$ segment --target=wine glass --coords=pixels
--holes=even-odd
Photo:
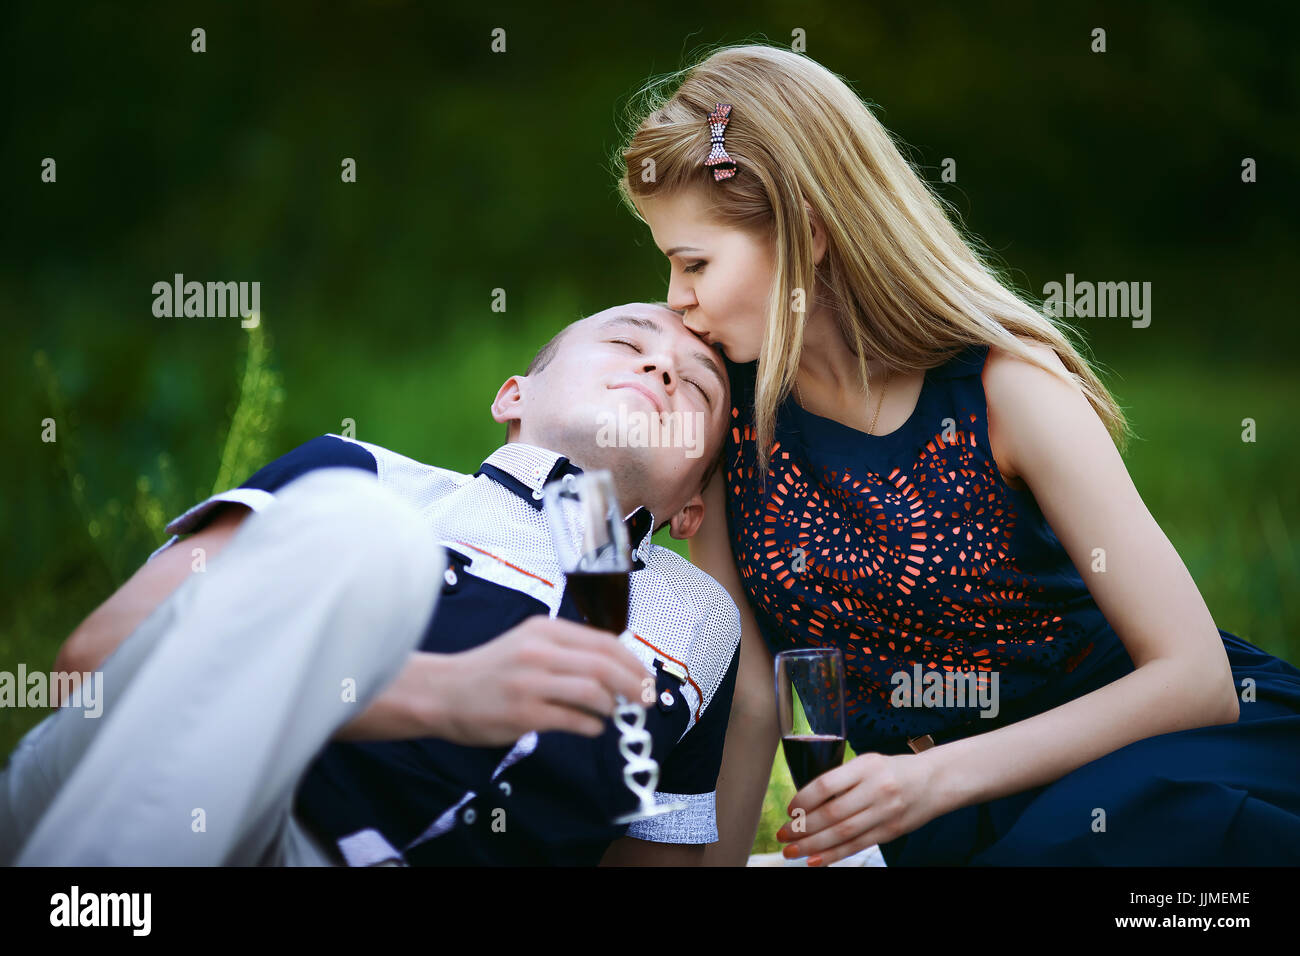
[[[775,656],[775,674],[778,714],[784,755],[797,791],[801,790],[821,774],[842,764],[845,747],[844,662],[839,648],[808,648],[781,652]]]
[[[566,588],[576,606],[591,626],[620,635],[627,631],[631,562],[627,529],[618,504],[612,476],[607,469],[568,475],[547,485],[542,499],[559,563],[566,576]],[[655,803],[654,795],[659,776],[659,765],[652,755],[652,737],[645,729],[645,708],[619,695],[613,720],[620,733],[619,750],[625,761],[623,776],[626,785],[638,799],[638,807],[630,813],[615,818],[613,822],[621,825],[686,808],[686,803]]]

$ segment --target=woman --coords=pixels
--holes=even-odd
[[[1217,627],[1183,563],[1142,502],[1119,454],[1129,431],[1121,411],[1062,328],[1009,289],[962,237],[871,113],[840,79],[805,56],[763,45],[721,49],[686,71],[646,88],[647,100],[616,160],[622,195],[672,265],[668,305],[727,358],[735,408],[723,473],[708,489],[706,523],[692,544],[691,557],[730,590],[743,616],[742,660],[719,788],[720,862],[742,863],[751,845],[777,738],[771,653],[804,646],[835,646],[845,652],[848,739],[859,756],[798,791],[780,834],[787,854],[823,866],[878,843],[888,865],[1300,863],[1300,671]],[[973,675],[997,706],[978,711],[941,699],[921,708],[899,685],[926,672]]]

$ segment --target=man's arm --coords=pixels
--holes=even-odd
[[[727,590],[739,611],[741,630],[740,659],[720,772],[718,777],[716,810],[720,842],[708,845],[704,865],[745,866],[755,840],[779,738],[773,682],[773,660],[761,636],[738,573],[727,532],[723,480],[717,472],[705,492],[705,517],[699,530],[690,542],[691,560]]]
[[[601,734],[618,692],[633,700],[639,695],[645,670],[638,659],[606,634],[573,622],[534,616],[480,648],[454,655],[413,652],[401,673],[360,714],[337,731],[334,740],[394,739],[434,736],[472,746],[502,746],[531,730],[562,730],[591,737]],[[113,651],[188,578],[192,571],[194,548],[203,548],[206,567],[225,547],[251,510],[244,505],[226,504],[205,528],[167,548],[146,563],[67,638],[56,656],[54,671],[79,674],[98,670]]]
[[[705,660],[702,672],[696,674],[704,688],[711,690],[701,716],[663,758],[657,792],[688,803],[679,816],[671,814],[632,826],[625,837],[609,845],[601,865],[684,866],[707,865],[716,843],[730,832],[717,812],[720,775],[725,749],[733,735],[728,729],[741,655],[738,615],[733,600],[717,592],[704,621],[697,625],[696,640],[721,643],[731,650],[729,665],[721,675],[711,672]],[[707,586],[715,592],[721,591],[711,580]],[[749,833],[749,846],[753,843],[753,830]]]
[[[600,862],[600,866],[681,866],[746,865],[754,840],[775,748],[769,741],[770,735],[761,723],[767,716],[763,713],[754,713],[760,729],[736,725],[737,712],[747,712],[743,706],[733,705],[722,771],[717,786],[719,811],[727,804],[723,801],[731,797],[731,805],[740,807],[740,812],[730,817],[719,812],[717,821],[721,841],[713,844],[678,844],[652,842],[624,836],[613,842]],[[767,754],[766,769],[760,774],[740,763],[747,748]],[[747,783],[751,799],[748,804],[742,800]],[[766,708],[774,711],[774,706],[764,698]],[[728,778],[728,754],[732,776]],[[759,796],[756,802],[751,798],[755,792]]]

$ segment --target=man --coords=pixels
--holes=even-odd
[[[353,864],[698,862],[704,844],[717,839],[712,801],[738,659],[739,619],[733,602],[713,579],[649,539],[665,523],[679,539],[692,535],[702,519],[702,489],[721,451],[729,403],[719,360],[665,307],[633,303],[569,325],[540,351],[525,376],[510,376],[491,405],[494,418],[507,426],[507,441],[471,476],[423,465],[379,447],[331,435],[315,439],[263,468],[242,486],[203,502],[168,525],[176,536],[66,641],[55,670],[92,671],[104,661],[105,727],[64,706],[23,739],[0,780],[0,855],[26,863],[344,863]],[[627,645],[577,623],[541,510],[541,489],[552,480],[598,467],[612,471],[635,549]],[[664,799],[683,799],[688,809],[620,828],[609,822],[636,802],[623,783],[617,732],[606,720],[616,693],[644,701]],[[636,417],[700,421],[700,443],[610,442],[608,424]]]

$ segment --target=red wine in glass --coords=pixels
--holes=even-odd
[[[775,658],[775,674],[778,717],[784,755],[797,790],[801,790],[821,774],[841,764],[845,750],[844,660],[839,648],[818,647],[779,652]]]
[[[787,735],[782,738],[783,752],[797,791],[801,790],[821,774],[841,764],[844,756],[845,740],[844,736],[821,735]]]
[[[629,573],[624,571],[574,571],[567,574],[567,588],[577,608],[591,626],[620,635],[627,626],[629,602]]]

